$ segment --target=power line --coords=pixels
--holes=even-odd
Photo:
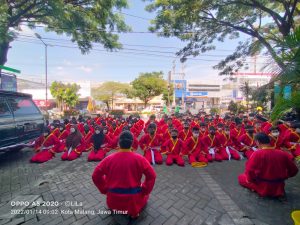
[[[143,17],[130,14],[122,12],[117,12],[119,11],[115,12],[121,14],[128,16],[140,19],[148,21],[151,21],[153,19]]]
[[[125,48],[120,48],[123,50],[128,50],[132,51],[145,52],[145,51],[148,52],[158,53],[167,54],[176,54],[176,52],[164,51],[153,50],[143,49],[126,48]],[[225,57],[228,55],[222,55],[206,54],[202,54],[199,56],[214,57]],[[31,40],[35,41],[35,39],[28,39]],[[50,42],[49,44],[51,45],[52,43]]]
[[[112,53],[131,55],[136,55],[151,56],[167,58],[177,59],[180,58],[175,56],[169,55],[170,56],[165,55],[148,53],[138,52],[136,52],[133,50],[109,52],[108,51],[103,49],[98,49],[94,48],[90,50],[100,52],[114,54]],[[198,61],[213,62],[220,62],[220,60],[208,59],[191,58],[187,57],[188,60]],[[59,47],[73,49],[78,49],[78,47],[74,46],[70,46],[54,44],[53,45],[49,45],[49,46],[54,47]],[[17,40],[17,41],[29,43],[38,44],[40,43],[34,42],[33,42]],[[253,62],[243,62],[249,64],[253,64]],[[265,65],[267,63],[256,63],[259,64]]]

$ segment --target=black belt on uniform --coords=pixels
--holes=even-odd
[[[136,194],[141,192],[142,190],[142,188],[141,187],[138,187],[134,188],[114,188],[108,189],[108,192],[119,194]]]
[[[285,179],[279,179],[281,178],[277,179],[268,180],[270,179],[268,179],[258,178],[255,180],[262,182],[276,183],[280,183],[285,181]]]

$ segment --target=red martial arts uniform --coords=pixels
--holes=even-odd
[[[182,140],[184,142],[193,135],[192,134],[192,133],[190,129],[189,128],[187,132],[184,128],[183,130],[180,131],[178,135],[178,138]]]
[[[155,133],[153,137],[149,136],[151,135],[147,133],[142,136],[139,142],[139,144],[141,148],[144,152],[144,156],[149,162],[150,163],[155,164],[153,163],[162,164],[163,160],[161,153],[160,153],[162,141],[162,136],[156,133]]]
[[[217,161],[222,161],[223,159],[225,160],[228,156],[226,152],[225,153],[222,151],[220,142],[216,136],[217,135],[211,136],[212,135],[207,135],[202,139],[203,145],[205,150],[204,151],[209,153],[207,156],[208,161],[211,162],[214,160]]]
[[[69,136],[70,132],[70,131],[66,129],[64,130],[63,130],[60,134],[58,138],[60,142],[60,145],[57,152],[62,152],[66,150],[65,147],[66,138]]]
[[[64,153],[62,154],[61,159],[63,160],[67,160],[71,161],[76,159],[81,156],[82,152],[86,149],[86,146],[84,138],[82,137],[79,144],[75,147],[74,148],[70,146],[71,147],[66,146],[66,149]]]
[[[246,158],[249,159],[253,152],[257,150],[256,145],[254,138],[255,137],[251,137],[248,133],[246,133],[239,138],[238,139],[239,143],[243,146],[238,150],[241,152],[243,152]]]
[[[289,143],[291,147],[289,149],[295,158],[296,160],[300,159],[300,135],[294,131],[291,130],[290,132],[286,132],[286,138],[285,136],[286,141],[287,141],[291,142]]]
[[[163,154],[167,154],[166,165],[170,166],[171,165],[172,165],[174,161],[179,165],[177,166],[184,166],[184,161],[182,157],[183,145],[183,141],[180,139],[176,138],[176,140],[173,140],[171,137],[169,140],[165,141],[163,145],[162,146],[162,150]]]
[[[204,148],[201,143],[202,143],[201,139],[200,137],[196,138],[192,136],[185,141],[184,146],[184,155],[188,155],[190,165],[191,164],[197,162],[203,162],[208,163],[208,159],[207,158],[208,154],[209,153],[204,151]]]
[[[33,162],[42,163],[51,160],[55,155],[55,153],[59,147],[60,143],[59,139],[53,134],[51,134],[46,137],[42,136],[40,136],[35,142],[34,149],[38,152],[32,157],[30,161]]]
[[[219,132],[217,135],[217,137],[220,142],[222,150],[222,152],[226,152],[228,157],[223,156],[227,159],[227,160],[231,158],[235,159],[236,160],[240,160],[241,158],[237,150],[234,142],[233,142],[231,137],[230,134],[228,135],[225,134],[225,132]]]
[[[156,175],[154,170],[146,159],[140,155],[132,152],[117,152],[107,157],[101,162],[98,165],[95,169],[92,176],[93,181],[101,193],[107,195],[107,206],[112,210],[126,211],[131,217],[137,217],[146,204],[155,183]],[[141,184],[141,180],[143,175],[145,176],[145,181]]]
[[[92,143],[92,149],[88,156],[88,161],[100,161],[105,158],[106,154],[106,153],[110,151],[111,140],[108,135],[105,135],[103,142],[96,150],[95,148],[95,144]]]
[[[262,149],[257,151],[253,153],[251,157],[246,163],[245,173],[238,176],[238,180],[241,185],[252,190],[256,192],[261,196],[265,196],[276,197],[284,196],[284,192],[285,180],[296,175],[298,171],[298,169],[294,162],[289,157],[288,153],[278,150],[273,149],[271,148]]]

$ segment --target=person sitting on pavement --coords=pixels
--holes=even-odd
[[[259,133],[255,135],[255,140],[258,146],[258,150],[253,153],[249,159],[246,164],[245,171],[243,174],[239,175],[238,180],[240,185],[258,193],[260,196],[264,197],[268,196],[271,197],[285,197],[285,192],[284,188],[285,184],[284,181],[289,178],[294,176],[298,173],[298,169],[295,163],[291,159],[289,155],[285,152],[281,150],[275,149],[270,145],[270,139],[268,135],[264,133]]]
[[[107,196],[106,200],[108,208],[114,211],[116,210],[124,212],[132,218],[137,218],[149,199],[149,196],[155,184],[156,174],[149,162],[142,156],[131,151],[131,146],[133,142],[133,135],[128,131],[124,131],[120,134],[119,143],[120,149],[116,152],[103,159],[96,167],[92,175],[92,180],[101,193]],[[142,184],[142,175],[146,176],[144,181]]]
[[[62,154],[61,159],[64,160],[69,160],[69,161],[77,159],[82,153],[82,151],[84,151],[86,147],[85,141],[82,135],[79,130],[78,130],[76,125],[72,125],[70,129],[70,133],[66,140],[66,149],[64,153]]]

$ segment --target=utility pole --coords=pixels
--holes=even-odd
[[[181,65],[182,66],[181,69],[182,71],[181,72],[183,85],[182,88],[182,106],[185,111],[185,100],[184,102],[185,95],[185,91],[184,84],[185,74],[184,72],[185,66],[183,62]]]
[[[168,107],[170,107],[170,93],[171,85],[170,87],[171,83],[170,85],[171,81],[171,73],[173,72],[169,71],[168,76]]]
[[[48,115],[48,112],[48,84],[48,60],[47,58],[48,54],[47,50],[48,46],[49,45],[45,43],[42,38],[39,34],[35,33],[35,36],[39,39],[40,39],[43,44],[44,44],[45,48],[45,93],[46,91],[45,99],[46,97],[45,102],[46,100],[45,105],[45,109]]]
[[[176,106],[175,97],[175,71],[176,67],[175,60],[173,60],[173,85],[174,89],[173,94],[173,101],[172,106],[176,107],[174,106]]]

